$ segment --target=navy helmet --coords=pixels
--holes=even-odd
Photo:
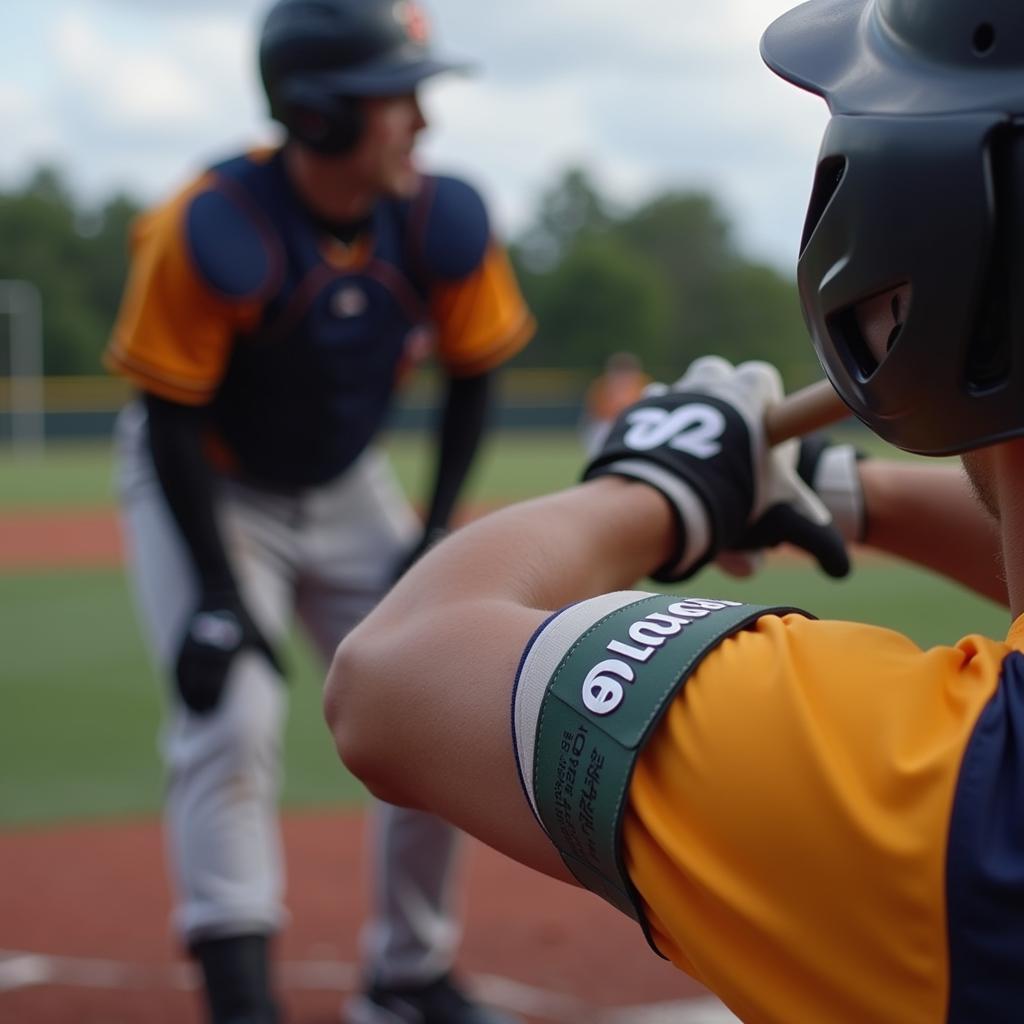
[[[824,137],[800,247],[798,279],[803,312],[824,371],[849,407],[884,439],[908,451],[945,456],[1024,434],[1024,4],[1019,0],[811,0],[776,20],[763,35],[760,52],[768,65],[782,77],[826,99],[832,116]],[[855,312],[862,303],[897,288],[904,297],[886,355],[879,356],[866,346]]]
[[[428,25],[424,12],[414,0],[277,0],[264,18],[259,49],[260,74],[268,98],[271,116],[280,121],[294,138],[323,153],[342,153],[355,145],[361,130],[360,97],[412,94],[423,80],[445,71],[467,69],[465,64],[439,59],[430,50]]]

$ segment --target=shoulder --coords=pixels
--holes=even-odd
[[[419,193],[410,206],[410,224],[414,244],[423,263],[432,275],[446,280],[457,280],[467,276],[479,267],[483,261],[490,238],[490,221],[485,203],[479,192],[470,184],[458,178],[442,176],[425,176]]]
[[[197,273],[212,290],[232,300],[252,299],[266,291],[276,275],[280,258],[276,234],[247,189],[242,171],[252,166],[244,157],[212,168],[201,180],[203,185],[192,192],[182,212],[182,229],[189,257]]]

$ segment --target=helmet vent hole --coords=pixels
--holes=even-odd
[[[884,362],[898,343],[909,316],[914,291],[909,281],[902,281],[864,298],[831,316],[829,323],[829,329],[837,350],[841,352],[849,372],[862,382],[868,381]]]
[[[979,56],[985,56],[994,48],[996,33],[993,25],[989,23],[982,23],[975,28],[972,41],[974,52]]]
[[[869,345],[863,333],[861,324],[853,307],[849,307],[828,317],[827,326],[836,348],[842,355],[848,371],[855,379],[862,383],[868,381],[879,367],[879,360]]]

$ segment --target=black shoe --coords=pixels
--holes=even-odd
[[[509,1016],[487,1008],[471,1000],[457,987],[450,975],[445,975],[428,985],[389,987],[374,983],[350,1001],[345,1008],[344,1017],[346,1024],[521,1024],[519,1018]]]
[[[192,944],[191,951],[202,970],[210,1024],[279,1024],[279,1012],[270,992],[268,943],[265,935],[249,935],[203,940]]]

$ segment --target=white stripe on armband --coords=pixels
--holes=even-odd
[[[543,700],[553,674],[573,644],[594,624],[613,612],[639,600],[653,596],[648,591],[622,591],[599,596],[568,607],[551,618],[534,638],[522,661],[514,688],[512,713],[515,748],[521,784],[535,815],[539,818],[534,792],[534,761],[537,726]]]

